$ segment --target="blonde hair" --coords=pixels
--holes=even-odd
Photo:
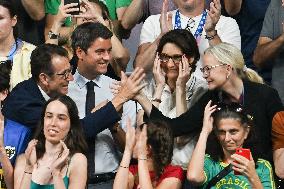
[[[264,82],[261,76],[255,71],[251,69],[246,67],[245,64],[243,56],[241,52],[238,48],[231,44],[224,42],[221,43],[213,46],[212,46],[205,50],[204,54],[208,53],[215,57],[220,63],[231,65],[232,67],[235,71],[238,76],[243,79],[247,79],[254,82],[260,83],[264,83]]]

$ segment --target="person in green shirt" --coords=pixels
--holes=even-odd
[[[226,176],[222,178],[213,186],[210,188],[225,189],[225,188],[244,189],[256,188],[258,189],[267,188],[271,189],[275,188],[273,176],[272,168],[269,162],[263,159],[257,158],[261,155],[258,152],[257,139],[253,129],[253,119],[250,115],[246,114],[241,104],[235,103],[225,104],[225,103],[214,105],[209,101],[204,110],[203,126],[195,149],[188,167],[187,176],[188,179],[192,184],[206,188],[210,180],[227,166],[231,163],[232,169]],[[251,150],[250,160],[236,153],[236,148],[247,148]],[[204,154],[206,150],[208,154]]]

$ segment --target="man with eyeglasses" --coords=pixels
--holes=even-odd
[[[239,28],[235,20],[229,17],[221,16],[221,7],[220,0],[214,0],[210,3],[204,0],[190,0],[186,1],[182,0],[173,0],[178,9],[167,13],[167,8],[168,0],[164,0],[163,8],[161,14],[148,17],[143,26],[140,37],[140,45],[137,52],[135,66],[144,68],[146,73],[150,72],[152,69],[158,42],[163,34],[173,29],[189,29],[195,37],[197,41],[200,54],[203,54],[204,50],[210,46],[222,42],[226,42],[236,45],[240,50],[241,46],[241,40]],[[198,68],[194,75],[202,79],[202,74]],[[197,63],[197,67],[200,68],[202,63],[202,59]],[[208,9],[206,9],[206,4],[208,3]]]
[[[49,98],[58,95],[66,95],[68,91],[69,83],[74,79],[71,73],[72,68],[69,62],[67,51],[63,48],[56,45],[48,44],[39,45],[32,53],[31,58],[31,68],[32,78],[31,78],[20,83],[14,88],[6,99],[2,111],[4,116],[11,120],[18,122],[30,128],[34,131],[39,123],[43,107]],[[98,133],[106,128],[110,125],[120,120],[120,116],[118,113],[123,103],[129,99],[134,94],[132,89],[136,87],[135,80],[127,79],[124,86],[126,90],[122,90],[120,93],[104,106],[95,112],[81,119],[84,130],[87,137],[91,136],[94,137]],[[142,70],[139,71],[138,76],[143,78]]]

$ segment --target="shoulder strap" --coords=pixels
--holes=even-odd
[[[71,157],[69,157],[67,163],[67,167],[66,171],[65,176],[67,176],[69,168],[71,161]]]
[[[230,164],[222,170],[208,182],[208,186],[207,184],[206,189],[210,189],[212,186],[217,185],[215,184],[219,181],[233,170],[231,169],[232,165]]]

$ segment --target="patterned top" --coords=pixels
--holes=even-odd
[[[250,183],[246,177],[242,175],[234,175],[233,171],[231,171],[231,172],[219,181],[215,186],[210,188],[223,189],[250,189],[251,187]],[[262,159],[258,159],[256,163],[256,171],[259,177],[264,189],[275,189],[275,185],[273,175],[273,170],[270,163],[267,161]],[[220,161],[217,162],[212,159],[209,155],[206,155],[204,165],[204,170],[206,179],[204,183],[201,188],[206,188],[207,185],[210,180],[228,165]]]

